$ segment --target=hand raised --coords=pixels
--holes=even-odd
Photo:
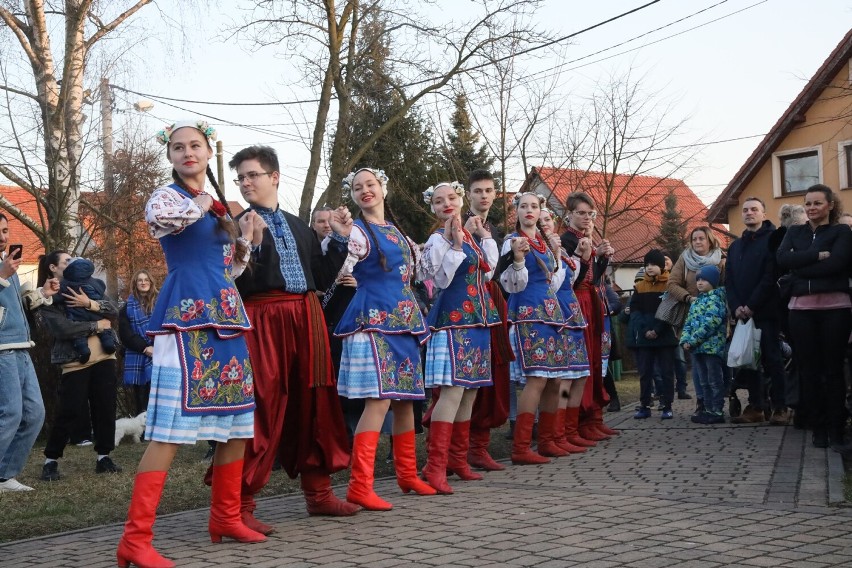
[[[329,224],[334,232],[344,237],[348,237],[351,233],[353,222],[350,211],[344,206],[341,206],[332,212],[329,220]]]

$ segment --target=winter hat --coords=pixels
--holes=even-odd
[[[696,280],[700,279],[706,281],[711,284],[714,288],[718,288],[720,277],[720,272],[717,266],[712,265],[708,265],[701,268],[696,275]]]
[[[644,260],[644,266],[648,266],[650,264],[655,265],[659,267],[662,272],[665,268],[665,258],[663,253],[658,249],[652,249],[645,255]]]

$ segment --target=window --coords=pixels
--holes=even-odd
[[[778,197],[801,193],[814,184],[822,183],[822,166],[821,147],[817,147],[778,152],[772,155],[773,167],[773,175],[774,195]]]
[[[838,142],[839,185],[839,189],[847,189],[852,188],[852,140]]]

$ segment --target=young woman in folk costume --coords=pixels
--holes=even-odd
[[[434,495],[437,491],[417,477],[413,405],[413,400],[423,400],[425,393],[419,346],[429,338],[430,333],[410,285],[416,264],[415,252],[418,248],[399,228],[385,202],[388,177],[380,170],[361,168],[349,174],[342,184],[360,210],[348,240],[349,253],[341,271],[341,276],[352,275],[358,283],[357,290],[335,331],[335,335],[344,338],[337,392],[344,397],[365,399],[365,407],[357,426],[353,441],[351,473],[347,500],[369,510],[390,510],[392,505],[376,495],[373,489],[375,455],[381,427],[389,406],[393,409],[393,449],[398,485],[406,493],[412,490],[421,495]]]
[[[591,254],[591,239],[585,238],[580,240],[574,255],[568,255],[566,251],[560,247],[560,261],[566,273],[565,279],[557,292],[557,296],[566,322],[563,332],[568,342],[570,369],[561,382],[558,408],[555,414],[554,438],[549,440],[539,440],[539,453],[546,455],[558,455],[560,450],[565,453],[583,453],[590,444],[578,435],[577,429],[579,418],[579,411],[586,380],[590,373],[590,366],[584,334],[587,325],[573,288],[575,283],[583,279],[588,269],[588,264]],[[556,226],[554,215],[549,209],[542,209],[540,224],[546,235],[554,234]],[[542,412],[539,417],[540,423],[548,423],[551,417]]]
[[[620,433],[610,428],[603,422],[602,407],[610,402],[602,381],[608,365],[611,342],[604,285],[605,272],[614,250],[608,240],[604,239],[592,252],[588,262],[584,260],[589,266],[584,276],[575,283],[574,289],[587,325],[585,332],[586,346],[591,366],[590,380],[586,381],[582,397],[578,432],[580,437],[590,445]],[[590,239],[594,229],[594,220],[596,216],[594,201],[586,192],[573,192],[567,197],[568,228],[561,238],[562,246],[569,255],[575,255],[581,239]],[[579,445],[580,438],[576,438],[575,445]],[[573,426],[569,423],[566,428]]]
[[[551,440],[554,435],[554,417],[558,406],[559,380],[570,372],[569,343],[562,331],[566,323],[555,292],[561,287],[565,273],[559,262],[559,240],[555,235],[546,238],[540,228],[539,221],[544,198],[532,192],[516,194],[514,204],[517,215],[516,232],[508,236],[503,246],[502,255],[511,256],[512,263],[500,276],[501,283],[508,294],[508,318],[511,324],[510,338],[516,359],[510,366],[511,379],[524,385],[519,401],[511,457],[514,464],[531,464],[548,463],[550,459],[530,450],[532,430],[536,411],[541,401],[541,412],[544,419],[539,424],[539,440]],[[544,444],[547,449],[558,449],[552,444]],[[554,451],[552,455],[565,455]]]
[[[240,488],[245,439],[253,437],[254,394],[251,365],[243,333],[251,327],[232,279],[244,269],[248,253],[248,241],[235,238],[236,229],[223,203],[204,191],[206,179],[219,191],[207,162],[214,155],[209,141],[215,140],[215,131],[202,121],[181,121],[160,132],[157,139],[167,147],[166,155],[173,166],[173,184],[155,190],[146,206],[146,219],[152,236],[159,238],[170,270],[149,320],[148,333],[155,336],[151,388],[145,436],[150,442],[139,464],[125,530],[117,550],[118,566],[171,567],[175,564],[161,556],[152,546],[154,517],[170,466],[180,444],[193,444],[200,439],[218,441],[214,457],[209,532],[213,543],[225,536],[243,542],[263,542],[267,537],[247,528],[240,519]],[[254,214],[243,217],[239,226],[245,234],[253,232]]]
[[[447,471],[453,472],[464,480],[481,480],[482,476],[471,471],[467,461],[470,438],[470,419],[478,387],[492,385],[490,334],[489,327],[501,323],[487,286],[498,260],[497,244],[478,216],[470,217],[463,226],[461,218],[464,189],[458,182],[445,182],[429,188],[423,194],[425,202],[443,225],[430,236],[424,248],[421,260],[421,277],[432,280],[440,290],[429,313],[428,322],[432,335],[427,349],[425,371],[427,388],[440,388],[440,395],[431,412],[428,459],[422,475],[439,493],[448,494],[454,492],[447,482]]]

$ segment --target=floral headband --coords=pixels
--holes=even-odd
[[[209,142],[215,142],[217,139],[217,134],[215,129],[209,125],[207,121],[201,120],[182,120],[174,123],[157,132],[156,139],[161,145],[167,145],[170,141],[171,136],[173,132],[181,128],[188,127],[194,128],[201,132],[205,135]]]
[[[350,197],[352,192],[352,185],[357,174],[363,171],[370,171],[380,181],[384,198],[386,197],[388,192],[388,177],[383,170],[366,167],[364,167],[353,171],[343,179],[342,184],[344,197]]]
[[[423,199],[425,204],[429,205],[433,213],[435,212],[432,206],[432,199],[435,191],[439,188],[445,186],[449,186],[458,196],[463,197],[465,192],[465,189],[463,185],[457,181],[451,182],[443,182],[429,187],[422,193]]]
[[[515,209],[517,209],[519,205],[521,198],[527,195],[534,195],[538,198],[540,207],[544,210],[546,203],[546,199],[541,195],[536,193],[530,192],[519,192],[514,195],[512,200],[512,204]]]

